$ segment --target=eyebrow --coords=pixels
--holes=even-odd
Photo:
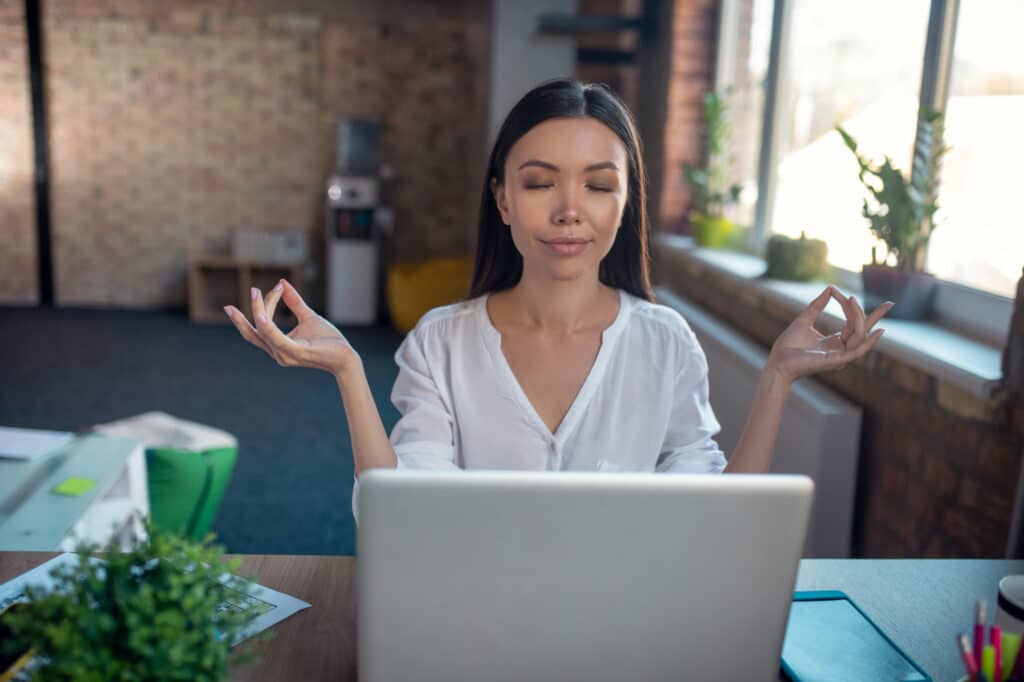
[[[547,162],[534,159],[532,159],[523,163],[518,170],[533,166],[548,169],[556,172],[560,170],[558,166]],[[589,172],[597,170],[609,169],[617,172],[618,168],[614,162],[608,161],[592,164],[584,168],[584,172]]]

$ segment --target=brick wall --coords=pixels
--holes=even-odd
[[[1003,557],[1007,547],[1024,435],[1024,283],[1015,302],[1017,310],[1006,358],[1016,369],[1008,373],[1003,388],[992,398],[984,401],[878,351],[843,370],[818,376],[823,383],[863,409],[853,548],[856,557]],[[655,278],[766,348],[792,320],[796,312],[760,294],[757,290],[696,263],[689,257],[659,246],[655,259]]]
[[[309,229],[317,254],[323,221],[323,185],[334,159],[335,125],[339,116],[369,117],[383,123],[381,157],[396,168],[394,258],[405,259],[465,252],[469,246],[483,140],[488,21],[486,4],[467,0],[425,3],[394,0],[371,4],[355,2],[233,3],[223,0],[166,3],[52,0],[44,4],[44,31],[50,112],[52,225],[58,304],[157,307],[183,304],[188,254],[227,249],[233,228]],[[0,274],[0,300],[8,301],[35,289],[18,283],[32,277],[25,257],[6,255],[18,280]],[[0,69],[18,72],[23,49],[0,52]],[[0,116],[7,125],[10,97],[5,91]],[[4,231],[19,220],[0,214]]]
[[[855,556],[874,557],[1001,557],[1006,552],[1024,441],[1024,283],[1016,297],[1016,312],[1004,359],[1004,384],[995,397],[983,401],[893,358],[877,352],[852,367],[820,377],[821,381],[864,410],[853,544]],[[700,99],[713,85],[717,2],[713,0],[677,0],[674,4],[664,139],[659,141],[664,160],[655,221],[660,230],[685,233],[689,198],[679,170],[681,162],[700,163],[702,156],[700,137]],[[673,252],[658,248],[655,257],[654,277],[767,348],[797,312],[780,306],[755,291]],[[743,54],[747,43],[742,39],[737,49]],[[1015,550],[1024,557],[1024,545]]]
[[[31,304],[38,302],[36,233],[35,226],[34,173],[30,89],[27,73],[27,41],[25,29],[23,0],[0,0],[0,241],[0,298],[8,302]]]
[[[687,214],[690,208],[690,194],[682,179],[682,163],[700,165],[704,155],[701,139],[701,99],[713,86],[718,5],[718,0],[675,0],[671,26],[670,65],[664,135],[660,142],[664,150],[663,172],[660,181],[659,204],[651,210],[661,230],[672,232],[685,232],[688,228]]]
[[[1002,362],[1003,380],[1003,387],[1006,397],[1004,418],[1018,436],[1018,441],[1024,441],[1024,269],[1022,269],[1022,276],[1018,283],[1015,299],[1013,315]],[[1022,533],[1014,550],[1014,555],[1019,558],[1024,556],[1024,535]],[[1024,442],[1021,442],[1020,456],[1024,457]],[[1019,522],[1024,523],[1024,518],[1019,518]],[[1024,461],[1019,465],[1024,467]]]

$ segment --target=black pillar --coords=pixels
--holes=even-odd
[[[43,62],[43,39],[41,27],[41,2],[37,0],[25,0],[25,17],[28,42],[28,57],[32,110],[34,150],[34,185],[35,189],[39,295],[40,305],[48,307],[54,305],[54,290],[52,245],[50,225],[49,182],[49,146]]]

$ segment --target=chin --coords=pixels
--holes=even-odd
[[[581,278],[588,274],[593,268],[586,264],[576,264],[564,263],[547,269],[551,278],[557,281],[573,281]]]

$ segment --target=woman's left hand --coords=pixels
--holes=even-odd
[[[803,376],[829,370],[839,369],[862,357],[875,347],[885,330],[879,329],[872,332],[872,328],[893,306],[893,302],[886,302],[879,306],[866,318],[863,310],[854,296],[846,297],[830,285],[792,322],[774,342],[767,361],[766,370],[771,370],[790,383]],[[841,331],[826,337],[814,328],[814,323],[824,310],[830,298],[834,298],[843,306],[846,322]]]

